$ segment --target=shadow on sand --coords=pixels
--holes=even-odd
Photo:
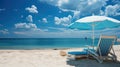
[[[71,66],[80,67],[120,67],[120,62],[106,61],[102,62],[104,63],[99,63],[95,60],[91,59],[81,59],[77,60],[71,60],[67,61],[67,64]]]

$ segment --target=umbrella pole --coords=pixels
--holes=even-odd
[[[94,38],[95,40],[94,33],[94,28],[95,26],[93,21],[92,28],[92,46],[94,50]]]

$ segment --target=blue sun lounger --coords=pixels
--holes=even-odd
[[[70,60],[74,60],[78,57],[82,57],[80,58],[84,57],[88,57],[88,54],[86,50],[87,49],[80,51],[72,51],[68,52],[68,56],[67,59]]]
[[[68,54],[79,56],[80,55],[87,55],[87,52],[85,51],[75,51],[71,52],[68,52]]]
[[[89,49],[89,47],[86,51],[88,52],[88,55],[92,56],[94,58],[100,63],[104,62],[102,61],[107,59],[110,58],[108,59],[112,58],[111,59],[116,61],[117,59],[115,58],[117,58],[114,51],[113,46],[116,40],[116,36],[100,36],[100,39],[99,40],[97,49],[93,50]]]
[[[71,56],[75,57],[76,56],[84,56],[88,57],[88,55],[92,56],[94,58],[100,63],[104,62],[102,61],[109,58],[111,58],[111,59],[116,61],[117,59],[115,58],[117,58],[114,51],[113,46],[116,40],[116,36],[100,36],[98,44],[98,47],[95,49],[91,49],[88,47],[89,48],[82,50],[84,51],[78,51],[68,52],[68,55]],[[110,53],[110,57],[109,55]],[[113,52],[110,52],[111,51]]]

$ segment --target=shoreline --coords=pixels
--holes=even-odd
[[[69,48],[67,47],[60,47],[56,48],[32,48],[34,49],[30,48],[10,48],[4,49],[6,48],[0,49],[1,50],[60,50],[73,49],[85,48],[87,47],[72,47],[74,48],[70,47]]]
[[[53,48],[32,48],[34,49],[30,48],[25,49],[27,48],[18,48],[20,49],[16,48],[12,48],[4,49],[6,48],[0,49],[1,50],[61,50],[74,49],[80,49],[89,48],[87,46],[85,47],[71,47],[67,48],[69,47],[65,47]],[[120,45],[113,45],[113,48],[115,48],[119,49],[120,47]],[[95,49],[97,46],[94,46]]]

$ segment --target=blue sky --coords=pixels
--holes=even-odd
[[[0,0],[0,38],[76,38],[87,37],[91,37],[91,31],[87,31],[81,30],[83,31],[76,30],[72,30],[68,28],[68,24],[69,25],[79,19],[87,16],[91,16],[92,14],[100,16],[107,16],[115,19],[120,20],[120,1],[118,0]],[[120,32],[119,28],[115,28],[117,29],[112,29],[106,30],[96,31],[96,37],[100,35],[101,34],[116,34],[119,38]]]

